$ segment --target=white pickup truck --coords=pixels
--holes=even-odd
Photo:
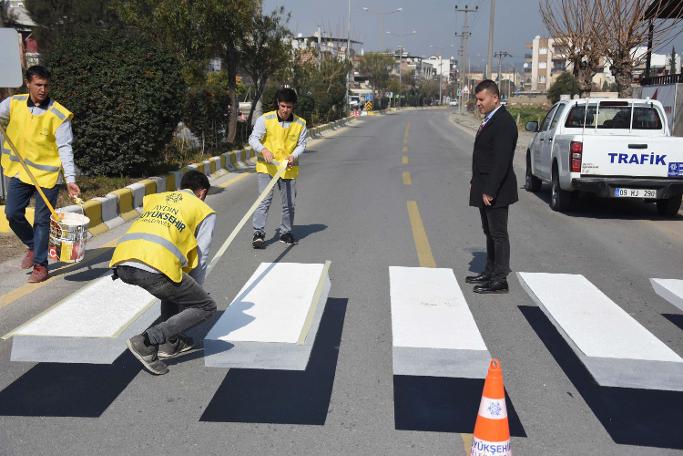
[[[525,188],[533,192],[539,191],[543,181],[551,184],[551,209],[559,211],[568,211],[577,192],[586,192],[609,198],[639,198],[655,201],[659,215],[675,216],[680,208],[683,191],[683,138],[671,137],[663,107],[659,101],[646,99],[575,99],[559,101],[550,109],[542,123],[529,122],[525,129],[536,133],[527,150]]]

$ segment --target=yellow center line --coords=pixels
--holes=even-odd
[[[410,173],[408,171],[404,171],[402,174],[402,178],[404,186],[405,185],[412,185],[412,181]]]
[[[235,177],[221,184],[217,185],[217,187],[222,188],[226,188],[236,183],[253,174],[254,173],[245,172],[239,174]]]
[[[61,278],[65,274],[74,270],[96,263],[98,259],[110,253],[109,248],[113,248],[118,240],[118,237],[100,247],[100,249],[105,249],[105,251],[101,252],[81,263],[71,264],[61,267],[50,272],[51,276],[46,281],[38,283],[26,283],[19,287],[0,296],[0,309],[1,309],[26,296],[48,285]]]
[[[402,151],[405,154],[409,153],[408,152],[408,146],[406,145],[404,145]]]
[[[411,200],[407,202],[407,208],[414,240],[418,257],[420,267],[436,267],[436,265],[426,231],[416,202]]]
[[[409,160],[407,156],[403,156],[402,159],[402,164],[407,165],[409,162]]]

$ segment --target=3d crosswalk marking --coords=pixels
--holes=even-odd
[[[128,285],[119,280],[112,281],[110,276],[106,275],[94,281],[7,335],[12,337],[11,361],[17,361],[110,364],[126,349],[125,339],[146,329],[159,315],[159,301],[140,287]]]
[[[446,377],[481,378],[485,377],[490,357],[489,353],[460,288],[451,269],[414,267],[397,267],[393,266],[389,268],[393,343],[393,370],[395,375],[404,375]]]
[[[681,310],[683,310],[683,280],[673,279],[665,279],[651,278],[650,281],[656,293],[667,301]]]
[[[329,262],[324,264],[262,263],[257,269],[209,332],[204,340],[205,365],[209,367],[232,367],[293,370],[305,370],[309,359],[313,344],[331,285],[328,274]]]
[[[568,274],[527,273],[521,272],[517,274],[523,287],[544,312],[599,384],[605,386],[683,391],[683,359],[679,356],[603,293],[582,275]]]

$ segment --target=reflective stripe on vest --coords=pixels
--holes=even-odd
[[[62,168],[46,165],[42,165],[34,163],[30,160],[24,159],[24,162],[29,166],[41,170],[52,172],[57,172]],[[8,155],[10,161],[20,163],[19,158],[13,154],[11,150],[6,148],[3,146],[2,150],[2,154]]]
[[[188,263],[187,258],[183,254],[173,243],[162,237],[157,235],[145,233],[131,233],[123,236],[119,242],[138,240],[143,240],[161,245],[162,246],[169,251],[180,261],[181,267],[185,267]]]

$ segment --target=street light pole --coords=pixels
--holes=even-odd
[[[384,17],[392,14],[401,12],[404,8],[397,8],[393,10],[387,11],[372,11],[367,7],[361,7],[364,11],[370,14],[378,16],[378,18],[380,25],[379,29],[380,33],[380,51],[384,51]]]
[[[404,48],[402,43],[400,45],[399,66],[399,108],[400,106],[401,100],[402,82],[402,57]],[[417,33],[414,29],[410,33],[392,33],[391,31],[387,31],[386,34],[395,36],[401,38],[407,37],[413,35]]]
[[[353,64],[351,61],[350,38],[351,18],[351,0],[348,0],[348,10],[347,33],[347,41],[346,56],[347,62],[351,63],[350,68],[348,69],[346,81],[346,104],[344,112],[346,112],[350,107],[350,89],[351,81],[353,77]]]

